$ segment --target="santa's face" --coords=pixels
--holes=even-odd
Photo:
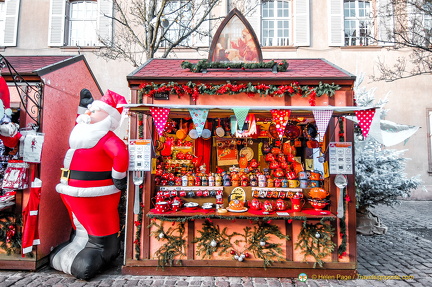
[[[88,114],[91,120],[90,121],[91,125],[92,124],[99,122],[105,119],[109,115],[106,111],[101,109],[97,107],[90,107],[86,112],[87,116]]]

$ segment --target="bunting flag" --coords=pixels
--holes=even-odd
[[[272,111],[271,109],[272,119],[275,124],[276,128],[276,129],[280,138],[282,138],[284,134],[286,125],[287,125],[288,121],[290,116],[291,110],[279,110],[273,109]]]
[[[240,131],[243,130],[243,127],[247,116],[249,112],[249,108],[232,108],[233,111],[235,115],[237,120],[238,128]]]
[[[170,110],[169,108],[155,107],[151,107],[150,110],[157,132],[161,137],[166,128],[167,121],[169,114]]]
[[[196,129],[198,137],[201,137],[202,132],[207,119],[209,109],[189,109],[189,111]]]
[[[313,110],[313,112],[319,136],[319,141],[322,142],[329,123],[331,116],[332,118],[333,111],[331,110]]]
[[[363,134],[364,138],[367,138],[374,116],[375,112],[375,108],[370,109],[355,111],[355,114],[358,120],[358,122],[362,132],[362,136]]]

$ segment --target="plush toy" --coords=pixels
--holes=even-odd
[[[70,240],[54,249],[50,257],[50,263],[52,267],[81,279],[87,280],[93,277],[118,256],[120,248],[119,234],[120,226],[118,208],[121,192],[126,190],[127,173],[129,156],[125,143],[113,132],[119,125],[121,118],[122,108],[116,105],[127,103],[124,97],[108,90],[101,99],[92,101],[91,93],[81,91],[81,106],[89,105],[87,112],[78,116],[76,125],[71,132],[69,140],[70,149],[66,153],[60,182],[56,188],[68,210],[74,230]]]

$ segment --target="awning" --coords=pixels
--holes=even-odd
[[[137,112],[146,114],[150,114],[150,108],[155,107],[167,108],[170,109],[170,117],[174,118],[178,117],[179,118],[190,117],[189,110],[192,109],[208,109],[209,111],[208,118],[217,118],[228,117],[234,114],[233,108],[245,108],[249,109],[249,113],[264,114],[263,116],[271,116],[270,111],[274,109],[280,109],[291,110],[291,114],[296,116],[309,115],[312,111],[323,110],[333,110],[333,116],[353,115],[356,111],[372,109],[377,107],[340,106],[238,106],[204,105],[181,105],[159,104],[125,104],[120,106],[130,110],[129,111]]]

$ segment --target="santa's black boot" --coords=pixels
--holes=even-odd
[[[72,242],[76,234],[75,230],[72,230],[70,237],[71,238],[67,241],[62,243],[53,249],[50,254],[50,267],[55,268],[53,265],[54,258],[61,250]]]
[[[71,274],[79,279],[87,280],[92,278],[104,268],[109,263],[115,259],[119,255],[120,247],[120,238],[118,237],[118,233],[106,236],[95,236],[89,235],[89,239],[84,249],[79,252],[73,261],[71,268]]]

